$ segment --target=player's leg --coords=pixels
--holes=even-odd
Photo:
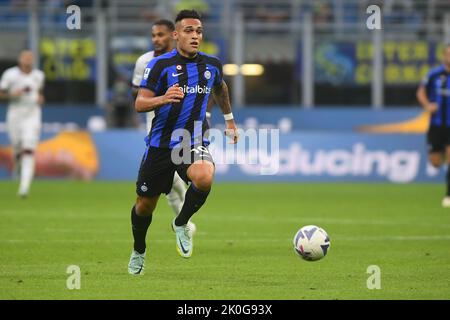
[[[187,188],[185,184],[178,174],[175,171],[172,188],[169,194],[167,194],[167,200],[175,215],[179,214],[183,205]]]
[[[185,194],[187,190],[186,185],[177,172],[175,172],[173,182],[172,188],[170,192],[166,197],[169,205],[172,209],[176,217],[180,212],[182,208],[185,199]],[[196,231],[196,225],[192,221],[188,221],[189,229],[192,237]]]
[[[21,136],[21,128],[20,123],[17,123],[15,119],[8,114],[7,119],[7,131],[10,142],[12,147],[13,163],[12,176],[14,180],[19,179],[20,175],[21,153],[22,153]]]
[[[40,126],[39,122],[33,119],[34,120],[24,123],[22,130],[22,150],[20,156],[20,177],[19,196],[24,197],[28,195],[30,187],[34,177],[35,171],[35,151],[37,147],[39,140],[40,130]]]
[[[132,229],[134,241],[134,250],[141,254],[145,253],[146,249],[146,244],[145,240],[148,229],[152,221],[153,212],[156,207],[159,195],[157,195],[150,198],[138,196],[136,202],[131,211],[131,219]]]
[[[142,275],[145,267],[146,245],[146,236],[151,223],[154,210],[156,207],[160,194],[169,192],[172,184],[174,171],[167,159],[169,153],[170,157],[170,151],[163,150],[156,148],[147,148],[142,160],[136,185],[137,200],[131,211],[131,221],[134,243],[128,267],[128,273],[136,275]]]
[[[446,195],[443,200],[441,204],[445,207],[450,207],[450,145],[447,145],[446,148],[446,161],[447,165],[446,180],[446,187],[447,185],[446,191]]]
[[[186,224],[195,212],[197,212],[205,202],[209,194],[212,185],[214,174],[214,164],[208,161],[200,160],[190,165],[187,170],[187,176],[191,182],[191,183],[186,193],[186,198],[180,213],[175,220],[175,226],[181,226]]]
[[[20,158],[21,158],[20,163],[20,182],[18,194],[23,198],[27,197],[32,181],[34,177],[35,169],[35,158],[34,154],[35,154],[33,149],[26,148],[22,152]]]
[[[428,160],[432,166],[436,168],[440,168],[443,164],[444,160],[444,155],[443,153],[439,151],[440,152],[430,152],[428,156]]]
[[[448,139],[446,135],[447,131],[437,127],[430,127],[427,133],[428,152],[428,160],[431,165],[436,168],[440,168],[444,163],[446,154],[448,160],[447,142]],[[442,206],[446,207],[450,207],[450,197],[448,196],[449,190],[449,186],[450,176],[447,170],[446,182],[447,180],[447,194],[442,201]]]
[[[212,185],[214,174],[214,164],[211,156],[206,147],[201,146],[200,149],[195,149],[191,151],[192,159],[192,164],[185,164],[179,167],[180,176],[186,181],[192,182],[186,192],[184,203],[179,215],[173,220],[172,227],[176,234],[177,249],[181,256],[187,258],[192,255],[193,247],[193,238],[189,228],[188,220],[203,206],[209,194]]]
[[[22,148],[19,142],[14,144],[12,144],[13,160],[13,164],[12,175],[13,180],[19,180],[20,176],[21,160]]]
[[[134,239],[133,248],[128,266],[128,270],[129,274],[138,275],[143,275],[145,267],[146,247],[146,236],[151,223],[152,222],[153,212],[156,207],[159,195],[157,195],[150,197],[144,197],[138,196],[135,204],[131,210],[131,222],[133,238]]]

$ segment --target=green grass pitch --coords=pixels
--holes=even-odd
[[[130,209],[135,199],[133,182],[91,182],[35,181],[30,198],[23,200],[16,198],[16,184],[4,181],[0,185],[0,299],[310,299],[450,299],[450,209],[446,210],[440,206],[444,185],[333,184],[216,184],[205,206],[193,217],[198,229],[194,240],[195,248],[191,259],[183,259],[176,253],[174,236],[170,227],[173,214],[162,196],[147,237],[148,249],[145,275],[139,277],[127,275],[127,265],[132,246],[130,223]],[[305,262],[295,255],[292,246],[292,238],[300,226],[316,223],[330,234],[331,247],[327,256],[319,262]],[[67,290],[68,265],[78,265],[81,270],[81,290]],[[381,290],[368,290],[366,283],[369,275],[366,270],[372,264],[381,268]]]

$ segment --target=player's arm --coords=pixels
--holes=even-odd
[[[210,95],[209,98],[207,105],[206,114],[206,118],[209,120],[211,117],[211,111],[213,107],[216,103],[213,95]]]
[[[224,115],[226,126],[225,134],[231,137],[233,143],[237,143],[238,139],[238,134],[237,127],[234,120],[231,108],[231,104],[230,101],[228,87],[223,79],[219,84],[213,87],[212,93],[215,101],[222,111]]]
[[[134,100],[136,100],[139,90],[139,87],[133,85],[131,89],[133,91],[131,92]]]
[[[139,90],[140,83],[142,82],[142,77],[146,66],[143,61],[141,56],[136,61],[133,73],[132,82],[132,95],[134,100],[136,100]]]
[[[9,96],[7,91],[5,90],[1,90],[0,88],[0,100],[9,100]]]
[[[37,100],[38,105],[42,107],[44,105],[45,101],[44,91],[45,81],[45,76],[44,72],[41,71],[40,73],[41,75],[41,82],[39,87],[38,96],[38,102]]]
[[[0,100],[6,100],[8,101],[13,100],[18,98],[23,94],[23,90],[21,89],[16,90],[10,93],[9,94],[8,90],[4,90],[0,89]]]
[[[42,87],[39,91],[38,96],[38,104],[39,106],[43,106],[45,102],[45,98],[43,90],[43,89]]]
[[[163,71],[165,66],[154,59],[148,63],[148,64],[144,71],[143,76],[135,102],[135,110],[140,113],[151,111],[166,104],[177,103],[181,101],[184,97],[184,93],[180,89],[178,84],[169,87],[164,95],[156,96],[155,92],[158,92],[161,85],[161,79],[164,75]]]
[[[8,78],[8,72],[5,72],[2,76],[0,80],[0,100],[4,100],[8,101],[13,100],[18,98],[24,93],[22,89],[18,89],[11,92],[10,91],[10,83]]]
[[[180,89],[178,83],[173,86],[168,88],[167,92],[162,96],[155,96],[155,93],[151,90],[142,87],[139,89],[137,97],[135,101],[135,110],[140,113],[144,112],[148,112],[154,110],[154,109],[167,104],[176,103],[180,102],[184,95]]]
[[[426,77],[424,81],[422,81],[417,90],[416,95],[418,101],[425,111],[432,113],[436,112],[438,109],[438,105],[434,102],[433,102],[428,99],[427,89],[430,80],[428,76]]]

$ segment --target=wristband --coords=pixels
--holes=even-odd
[[[234,118],[232,113],[227,113],[229,114],[224,114],[224,118],[226,121],[231,120],[235,119]]]

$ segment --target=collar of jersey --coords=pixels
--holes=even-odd
[[[193,58],[188,58],[181,55],[177,50],[178,49],[174,49],[175,52],[176,50],[177,57],[187,62],[195,62],[199,59],[200,55],[199,51],[196,56]]]

